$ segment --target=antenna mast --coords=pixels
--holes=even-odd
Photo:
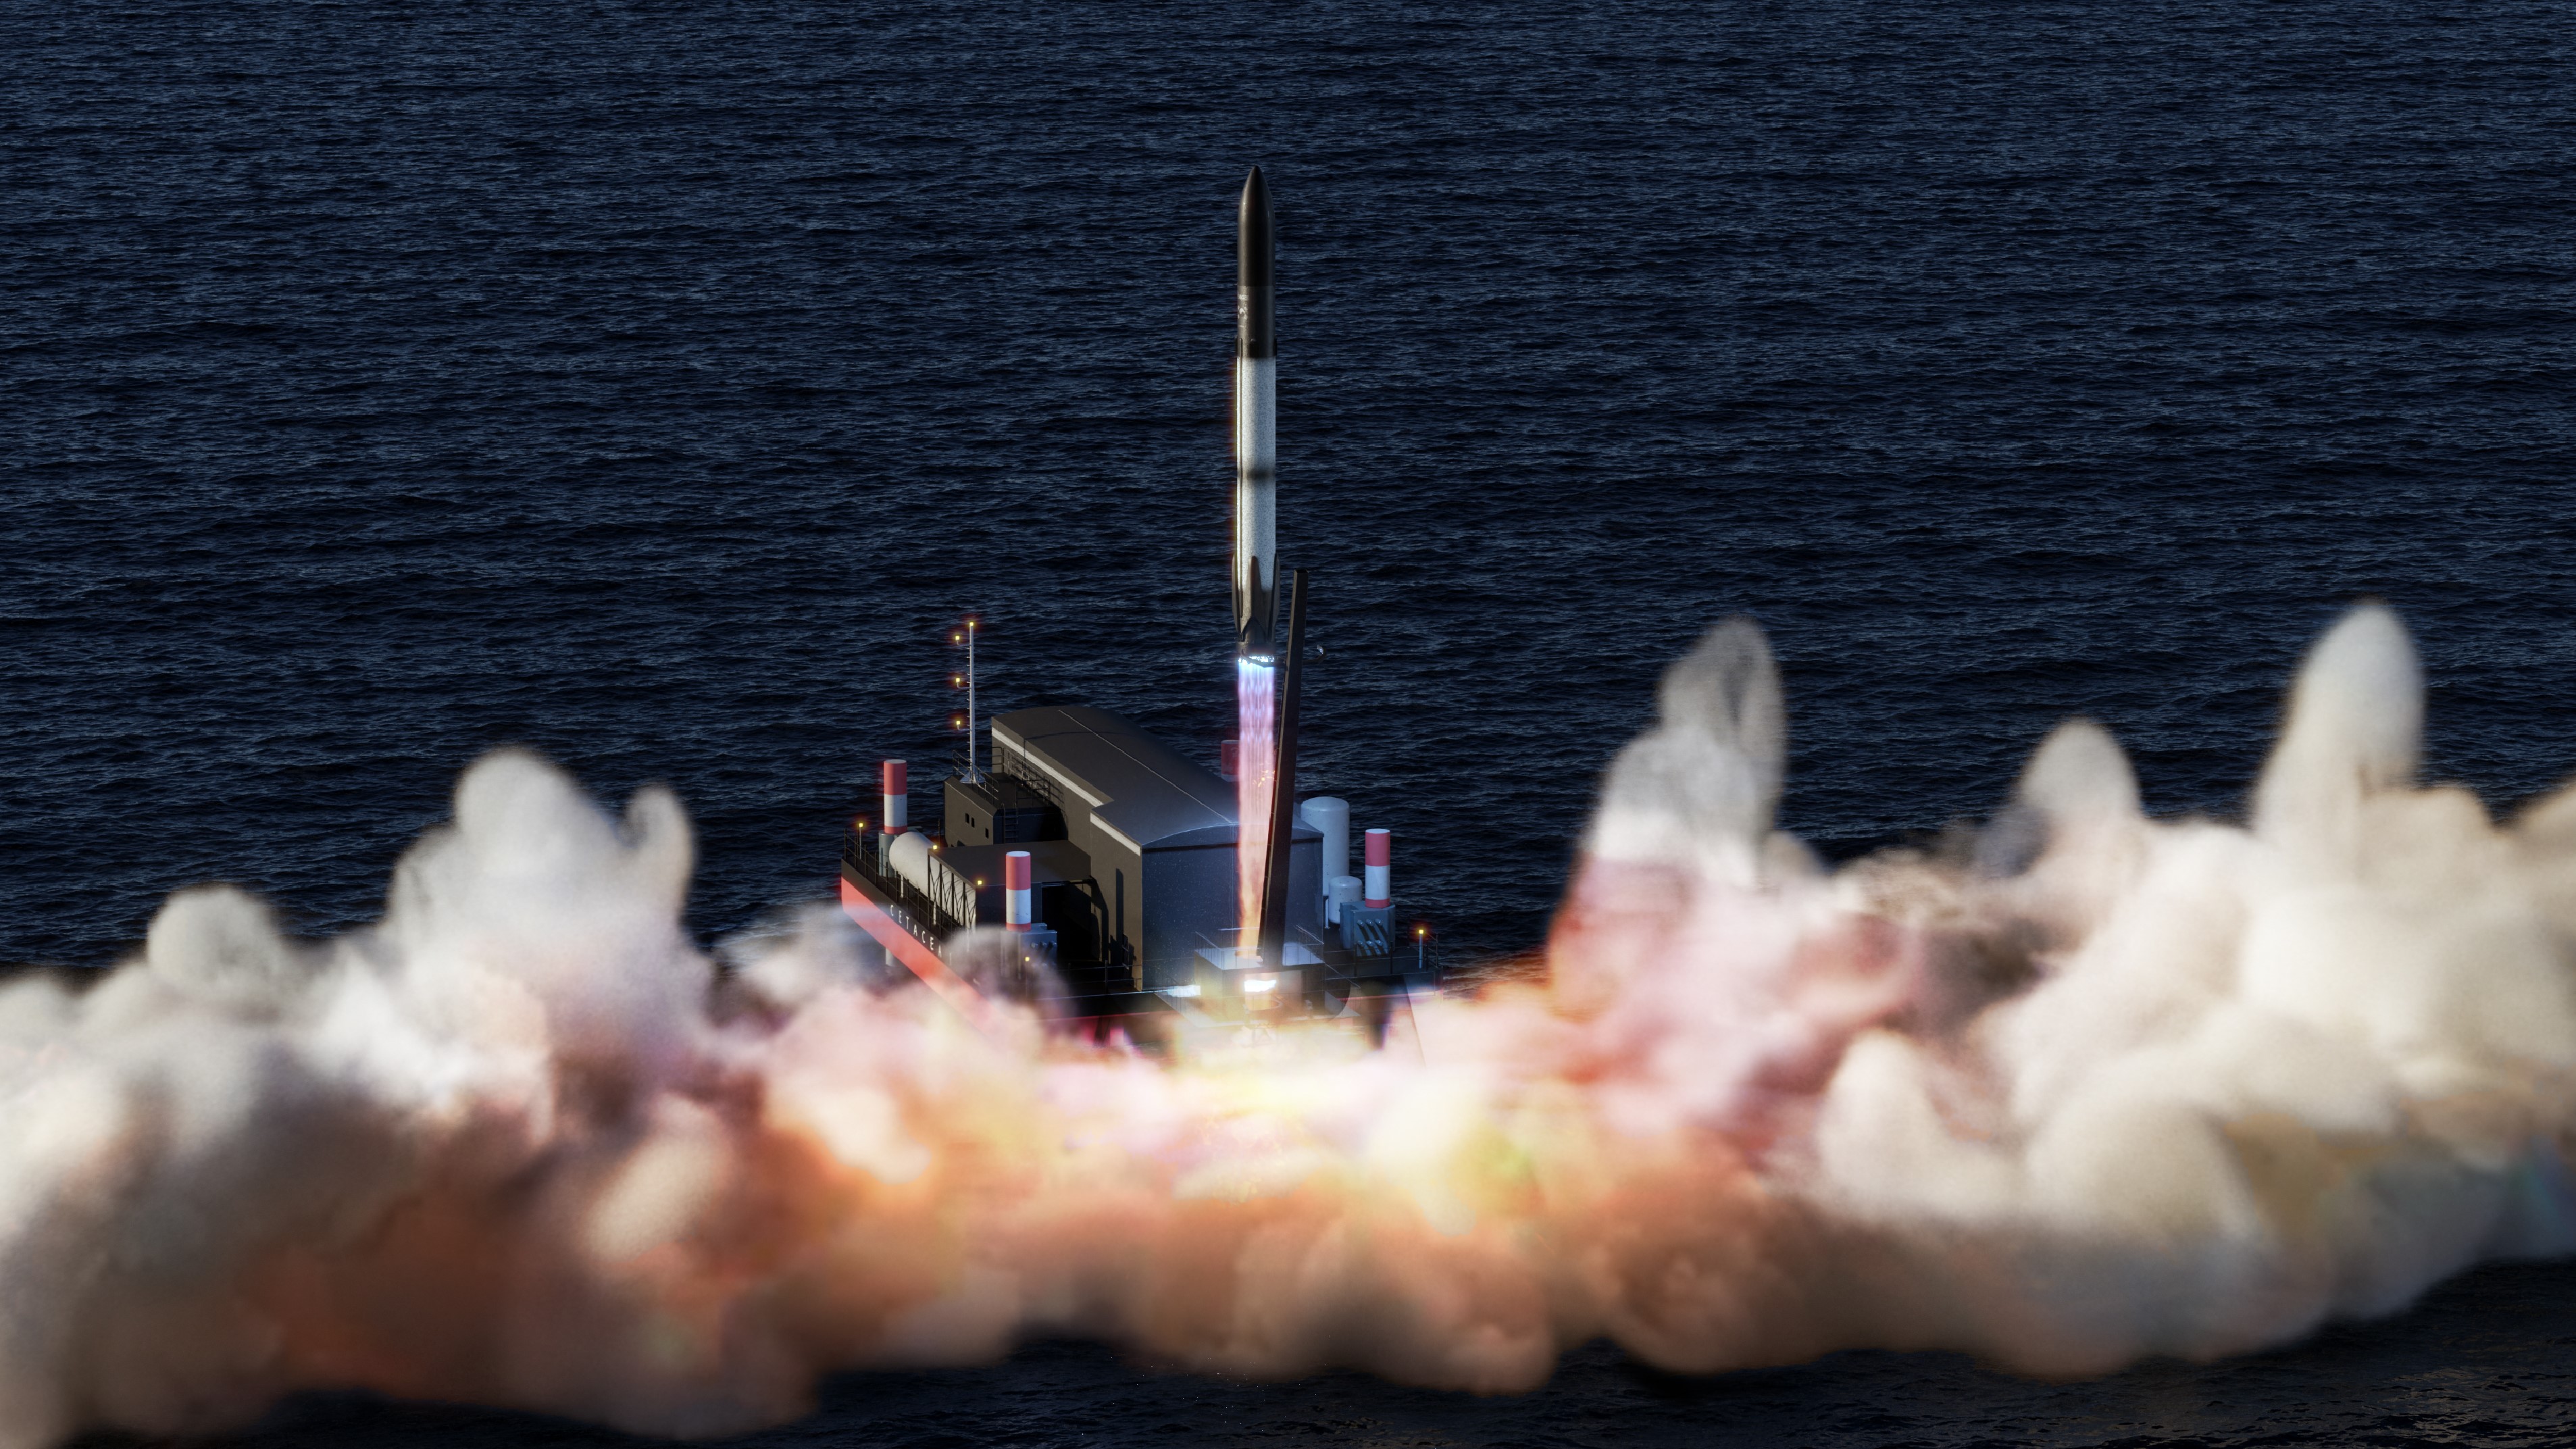
[[[952,633],[951,642],[964,644],[969,654],[964,674],[952,676],[952,684],[967,688],[969,695],[968,711],[960,722],[966,732],[967,740],[964,780],[970,783],[981,781],[976,738],[979,709],[976,672],[976,636],[981,622],[977,617],[970,616],[964,621],[962,629]]]

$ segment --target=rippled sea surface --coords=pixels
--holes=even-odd
[[[1790,826],[1840,855],[1983,814],[2060,716],[2099,717],[2133,750],[2153,809],[2230,813],[2262,756],[2289,666],[2340,605],[2383,596],[2416,626],[2432,682],[2433,769],[2509,805],[2576,764],[2576,32],[2564,4],[1912,3],[1153,6],[333,3],[0,3],[0,959],[104,966],[134,944],[163,893],[209,877],[248,883],[317,935],[371,919],[391,863],[481,749],[533,744],[609,796],[668,780],[703,833],[693,923],[710,941],[828,889],[838,834],[880,756],[947,757],[949,622],[980,610],[989,703],[1096,702],[1211,757],[1227,722],[1231,197],[1255,161],[1279,198],[1283,558],[1316,571],[1306,769],[1399,839],[1399,896],[1466,959],[1537,942],[1597,771],[1648,710],[1655,670],[1717,616],[1748,610],[1773,631],[1792,700]],[[2156,1364],[2100,1384],[2032,1386],[1948,1358],[1869,1355],[1713,1381],[1664,1380],[1592,1348],[1530,1398],[1474,1401],[1341,1378],[1263,1387],[1162,1376],[1094,1348],[1037,1345],[995,1369],[843,1379],[784,1443],[2522,1443],[2569,1435],[2576,1276],[2528,1266],[2481,1271],[2408,1316],[2212,1369]],[[585,1437],[554,1422],[326,1399],[294,1405],[257,1442],[518,1445]]]

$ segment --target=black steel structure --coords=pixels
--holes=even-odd
[[[1296,757],[1306,611],[1307,571],[1299,569],[1292,572],[1288,628],[1281,670],[1281,690],[1277,707],[1272,818],[1266,822],[1268,846],[1258,933],[1258,954],[1264,965],[1281,970],[1294,969],[1286,957],[1290,872],[1280,867],[1290,860],[1296,820]]]

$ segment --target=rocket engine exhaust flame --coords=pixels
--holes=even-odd
[[[2350,614],[2309,656],[2245,825],[2147,819],[2120,749],[2091,723],[2061,727],[1962,859],[1888,853],[1831,873],[1772,825],[1785,737],[1777,677],[1759,631],[1730,620],[1665,676],[1659,722],[1617,757],[1549,945],[1550,981],[1423,1009],[1424,1060],[1316,1040],[1257,1064],[1175,1063],[1055,1041],[1003,1002],[972,1024],[918,986],[873,993],[829,911],[720,974],[678,925],[692,852],[678,803],[651,790],[611,821],[547,764],[504,752],[463,776],[453,819],[405,856],[379,925],[326,944],[289,941],[259,902],[221,886],[172,896],[137,957],[83,989],[66,976],[22,976],[0,994],[0,1445],[46,1445],[91,1425],[165,1434],[237,1423],[283,1392],[325,1384],[586,1414],[639,1430],[713,1434],[795,1415],[826,1368],[989,1359],[1028,1332],[1094,1333],[1181,1365],[1276,1376],[1342,1363],[1421,1383],[1510,1392],[1542,1382],[1563,1346],[1605,1333],[1664,1369],[1709,1373],[1861,1345],[1961,1349],[2031,1374],[2096,1374],[2151,1352],[2205,1358],[2287,1341],[2336,1316],[2385,1313],[2478,1259],[2576,1249],[2576,791],[2498,826],[2469,793],[2415,782],[2422,684],[2396,618],[2373,607]]]
[[[1277,765],[1277,668],[1268,662],[1237,658],[1237,841],[1238,951],[1253,951],[1258,936],[1269,875],[1270,820],[1274,812]]]

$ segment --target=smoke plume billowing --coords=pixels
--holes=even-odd
[[[1172,1061],[1049,1038],[1026,1012],[871,982],[845,924],[824,912],[721,973],[680,927],[692,848],[678,803],[649,790],[613,821],[542,761],[504,752],[465,774],[452,820],[404,858],[380,925],[319,946],[286,939],[259,901],[219,886],[174,895],[136,958],[92,984],[28,975],[0,990],[0,1444],[46,1445],[89,1425],[171,1433],[237,1423],[296,1388],[338,1385],[575,1413],[657,1433],[716,1434],[796,1415],[832,1368],[988,1360],[1033,1331],[1100,1335],[1164,1365],[1273,1376],[1345,1364],[1420,1383],[1508,1393],[1541,1383],[1565,1346],[1605,1334],[1663,1368],[1707,1373],[1862,1345],[1961,1349],[2031,1374],[2096,1374],[2146,1354],[2221,1355],[2285,1341],[2334,1316],[2384,1313],[2477,1259],[2576,1248],[2566,1150],[2576,1104],[2576,793],[2499,827],[2469,793],[2416,783],[2422,684],[2398,621],[2361,609],[2313,650],[2244,825],[2148,820],[2118,746],[2080,720],[2049,737],[1994,820],[1957,851],[1882,854],[1830,873],[1773,825],[1786,729],[1776,674],[1759,631],[1730,620],[1665,676],[1659,722],[1617,757],[1551,940],[1547,984],[1422,1005],[1405,1048],[1372,1052],[1332,1029]]]

